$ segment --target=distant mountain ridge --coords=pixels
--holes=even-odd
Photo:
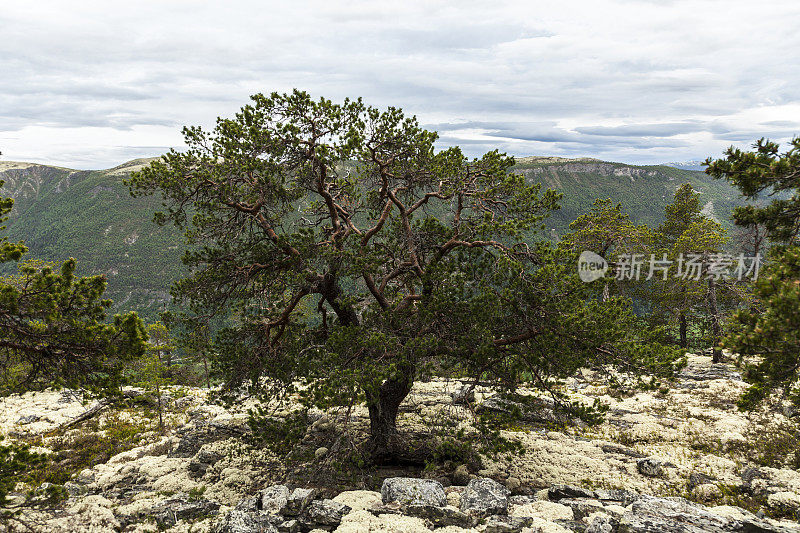
[[[683,170],[704,171],[706,167],[704,165],[702,160],[692,160],[694,161],[677,162],[673,162],[663,163],[663,165],[681,169]]]
[[[0,194],[14,198],[15,204],[7,224],[9,237],[13,240],[23,240],[30,249],[28,257],[58,261],[75,256],[80,274],[105,274],[108,280],[107,296],[114,300],[116,310],[134,309],[152,320],[169,304],[169,286],[185,272],[180,259],[183,251],[181,235],[173,227],[160,227],[152,222],[153,212],[160,207],[160,198],[132,198],[122,181],[132,171],[147,165],[153,159],[137,159],[107,170],[80,171],[38,164],[0,162],[0,177],[5,183]]]
[[[81,274],[105,274],[108,279],[108,296],[113,299],[117,310],[133,309],[151,320],[168,305],[170,284],[187,272],[180,260],[183,250],[183,238],[174,227],[160,227],[152,222],[153,212],[160,208],[160,197],[132,198],[121,181],[131,172],[142,168],[154,160],[150,158],[133,160],[107,170],[83,171],[38,164],[0,161],[0,178],[6,182],[0,194],[15,198],[15,205],[7,225],[10,239],[24,240],[30,249],[29,257],[59,261],[71,257],[77,258]],[[524,174],[527,178],[564,193],[561,210],[554,213],[546,222],[548,237],[557,238],[568,230],[569,223],[587,210],[596,198],[610,198],[622,204],[634,221],[654,225],[661,221],[664,208],[679,185],[689,182],[699,192],[706,214],[728,226],[731,209],[742,204],[739,193],[726,182],[713,180],[702,172],[684,170],[665,165],[646,166],[607,162],[591,158],[518,157],[516,171]]]

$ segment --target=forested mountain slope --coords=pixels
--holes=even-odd
[[[161,205],[158,198],[132,199],[122,181],[130,172],[148,164],[148,159],[138,159],[108,170],[78,171],[59,167],[26,163],[0,162],[0,180],[6,181],[1,194],[15,198],[15,206],[8,224],[8,233],[13,240],[24,240],[30,249],[29,257],[57,261],[70,257],[77,258],[81,274],[103,273],[108,277],[108,296],[113,299],[117,310],[134,309],[150,320],[168,305],[170,284],[182,274],[182,238],[174,228],[157,226],[152,222],[153,212]],[[728,218],[733,207],[741,203],[739,193],[725,182],[713,180],[701,172],[683,170],[667,166],[639,166],[582,158],[529,157],[518,159],[517,170],[532,180],[563,192],[562,208],[547,221],[548,236],[556,238],[567,230],[569,223],[582,213],[598,198],[611,198],[623,205],[635,221],[651,224],[659,223],[666,205],[679,185],[688,182],[700,193],[707,214],[729,226]]]

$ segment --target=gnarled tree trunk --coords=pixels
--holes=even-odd
[[[409,393],[413,382],[414,369],[412,365],[406,365],[394,376],[387,380],[375,391],[367,391],[367,402],[370,420],[370,438],[368,444],[368,452],[375,464],[392,464],[417,463],[422,461],[422,457],[414,457],[399,438],[397,430],[397,418],[400,405]]]
[[[688,348],[688,342],[687,333],[688,327],[686,313],[682,311],[679,316],[679,323],[680,343],[680,347],[684,349]]]
[[[718,345],[720,341],[722,333],[721,323],[716,292],[716,283],[713,278],[709,278],[708,283],[708,297],[709,313],[711,317],[712,339],[712,347],[713,353],[712,357],[713,363],[718,363],[722,361],[722,353]]]

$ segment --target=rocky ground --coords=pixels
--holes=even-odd
[[[57,465],[76,471],[65,484],[67,499],[23,512],[10,527],[18,531],[233,532],[311,531],[366,532],[373,531],[600,532],[800,532],[800,497],[795,414],[790,408],[744,414],[734,404],[746,386],[731,365],[712,365],[709,357],[693,356],[671,387],[625,394],[609,388],[598,372],[587,371],[567,381],[565,390],[574,399],[590,403],[597,398],[610,406],[605,422],[593,427],[567,420],[564,428],[544,397],[533,407],[523,407],[524,422],[502,433],[524,446],[524,455],[483,457],[479,464],[448,461],[435,467],[387,470],[356,478],[342,478],[337,467],[343,432],[360,432],[366,421],[366,409],[354,408],[345,413],[310,412],[314,420],[304,438],[308,459],[300,468],[287,468],[285,459],[252,442],[247,421],[247,400],[227,408],[209,402],[204,388],[170,389],[165,431],[157,432],[151,408],[106,409],[82,424],[68,425],[98,405],[74,391],[32,393],[0,399],[0,432],[7,437],[25,441],[52,455]],[[459,381],[434,380],[417,384],[401,410],[400,428],[413,433],[432,421],[448,420],[458,428],[473,429],[474,412],[508,410],[509,404],[481,386],[470,391]],[[22,503],[26,486],[11,498]],[[275,417],[288,416],[292,408],[275,411]],[[77,470],[76,453],[88,466]],[[336,479],[336,483],[322,484],[321,479]]]

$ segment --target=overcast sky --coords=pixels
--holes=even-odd
[[[44,162],[75,168],[107,168],[136,157],[157,155],[182,144],[181,125],[212,125],[215,117],[232,115],[253,93],[301,89],[336,100],[359,96],[374,106],[398,105],[441,134],[441,146],[459,144],[472,156],[497,147],[514,155],[588,156],[623,162],[648,163],[702,159],[734,144],[745,147],[761,136],[784,141],[800,132],[800,1],[657,1],[437,2],[314,2],[200,1],[4,2],[0,14],[0,150],[5,160]]]

